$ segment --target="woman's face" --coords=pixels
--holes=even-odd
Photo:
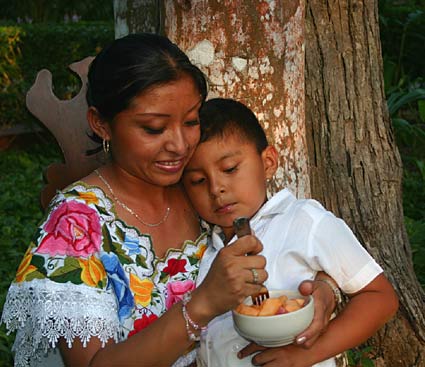
[[[200,138],[199,109],[202,101],[200,94],[193,81],[189,76],[183,76],[180,80],[163,85],[155,86],[136,97],[129,108],[117,115],[110,127],[110,140],[114,163],[129,174],[137,177],[151,184],[165,186],[178,182],[185,166],[191,157]]]

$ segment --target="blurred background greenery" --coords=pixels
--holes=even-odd
[[[0,137],[0,246],[2,253],[0,260],[0,304],[2,309],[5,299],[6,292],[37,224],[41,220],[42,214],[39,204],[39,195],[43,182],[42,173],[49,163],[61,160],[60,150],[47,130],[33,129],[40,126],[25,108],[25,93],[34,81],[37,71],[45,67],[52,71],[55,93],[61,99],[71,98],[80,88],[79,79],[66,69],[66,65],[96,53],[114,38],[113,0],[93,0],[89,1],[73,0],[0,0],[0,132],[15,126],[25,126],[36,131],[18,136]],[[397,142],[404,165],[403,186],[403,202],[406,225],[412,248],[415,271],[421,284],[425,288],[425,2],[421,0],[379,0],[379,6],[381,37],[384,66],[385,92]],[[10,351],[14,335],[6,335],[5,326],[0,327],[0,367],[13,365]],[[364,350],[350,355],[352,365],[357,364],[367,366],[371,361],[364,357]]]

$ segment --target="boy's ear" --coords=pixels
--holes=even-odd
[[[87,112],[87,118],[89,125],[93,132],[101,138],[105,140],[111,140],[111,134],[110,127],[108,123],[102,119],[99,113],[95,107],[89,107],[88,111]]]
[[[270,145],[265,148],[261,154],[263,162],[264,169],[265,171],[265,175],[267,179],[271,179],[274,175],[277,169],[278,165],[278,154],[276,148]]]

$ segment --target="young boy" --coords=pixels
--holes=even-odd
[[[309,350],[295,345],[267,349],[252,357],[240,359],[253,351],[252,346],[239,353],[249,342],[238,335],[234,329],[230,312],[216,318],[209,324],[207,333],[203,336],[199,352],[199,364],[206,366],[252,366],[251,362],[260,365],[281,361],[282,365],[301,366],[335,366],[334,356],[361,343],[376,332],[397,311],[398,301],[393,289],[379,266],[360,244],[346,224],[321,206],[317,201],[296,199],[286,188],[267,200],[266,182],[273,177],[278,165],[277,150],[268,144],[265,134],[254,114],[242,103],[226,99],[213,99],[206,102],[201,111],[200,119],[202,128],[201,141],[186,169],[183,178],[184,186],[195,209],[203,219],[211,225],[211,241],[201,263],[199,277],[201,281],[220,249],[234,241],[233,220],[241,216],[249,217],[253,232],[264,244],[262,255],[266,256],[268,278],[264,285],[269,289],[297,289],[299,282],[305,279],[314,279],[317,272],[324,271],[336,280],[340,289],[351,298],[343,311],[330,322],[329,326]]]

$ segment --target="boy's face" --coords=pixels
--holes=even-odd
[[[273,146],[268,146],[260,155],[257,151],[255,145],[232,134],[221,137],[216,137],[203,143],[199,144],[185,169],[183,177],[183,184],[195,209],[204,220],[222,227],[228,240],[233,234],[232,222],[236,218],[242,216],[252,217],[266,200],[266,181],[273,176],[277,167],[277,153]]]

